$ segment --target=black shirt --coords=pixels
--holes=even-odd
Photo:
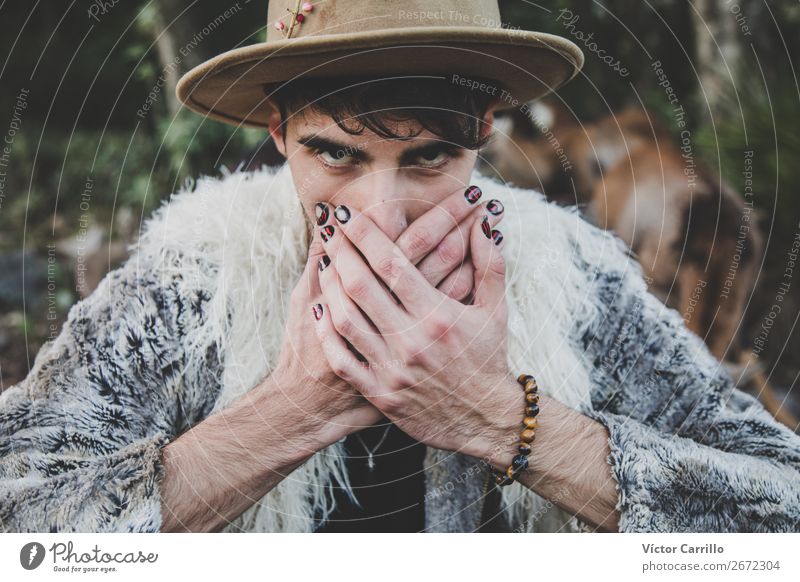
[[[423,464],[426,451],[425,445],[413,439],[384,417],[374,425],[347,436],[343,443],[346,454],[345,465],[353,492],[360,505],[355,504],[341,487],[334,487],[336,508],[315,532],[419,532],[425,529],[425,476]],[[499,513],[499,493],[493,485],[487,495],[483,516],[494,516]],[[493,519],[479,531],[498,531],[499,520]],[[373,451],[374,469],[369,469],[369,455],[365,447]]]

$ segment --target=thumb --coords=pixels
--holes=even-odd
[[[505,278],[506,264],[502,253],[503,243],[503,234],[498,230],[493,230],[485,214],[476,219],[471,229],[470,236],[470,252],[474,269],[474,299],[473,304],[479,306],[494,306],[498,304],[504,299],[505,291]]]

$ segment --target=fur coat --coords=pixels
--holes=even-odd
[[[302,271],[309,244],[303,212],[287,165],[205,178],[186,184],[148,218],[127,262],[107,275],[91,295],[73,306],[59,335],[43,345],[27,378],[0,394],[0,529],[8,531],[156,532],[160,529],[161,448],[189,428],[221,410],[268,375],[277,362],[290,294]],[[800,437],[775,421],[754,398],[738,390],[728,372],[686,326],[680,314],[648,292],[641,269],[619,237],[586,223],[577,210],[551,204],[538,192],[505,185],[475,173],[471,182],[504,204],[507,213],[500,227],[506,238],[509,370],[535,374],[542,391],[606,426],[611,454],[606,458],[617,484],[621,532],[800,531]],[[348,487],[341,440],[318,452],[228,526],[225,531],[311,532],[333,509],[332,487]],[[485,471],[473,457],[428,447],[425,460],[425,531],[472,531],[478,521]],[[558,507],[558,499],[547,500],[516,483],[502,489],[503,515],[511,531],[526,532],[580,531],[584,524]]]

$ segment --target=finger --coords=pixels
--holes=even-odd
[[[329,224],[320,230],[325,249],[346,293],[353,301],[370,319],[382,334],[391,334],[408,324],[407,315],[402,305],[398,304],[387,289],[382,285],[380,280],[371,270],[351,241],[342,232],[341,226]],[[326,279],[327,269],[320,274],[320,280]]]
[[[317,226],[322,226],[328,223],[331,213],[330,206],[328,203],[320,202],[315,203],[315,221]]]
[[[315,243],[312,238],[308,251],[308,256],[302,272],[298,281],[291,293],[290,302],[294,309],[304,309],[303,305],[308,302],[314,300],[320,295],[317,273],[318,257],[325,252],[321,249],[321,241]]]
[[[438,289],[450,297],[465,304],[469,304],[465,299],[472,296],[474,281],[474,268],[470,258],[453,271],[438,285]]]
[[[348,341],[370,362],[382,362],[388,359],[389,350],[382,335],[361,311],[358,306],[348,295],[342,285],[339,275],[333,266],[327,263],[325,256],[321,261],[320,283],[322,288],[322,294],[329,308],[331,318],[337,331],[344,339]]]
[[[319,265],[323,257],[327,257],[319,232],[319,228],[312,228],[312,240],[309,247],[309,254],[304,271],[304,275],[307,279],[308,296],[314,298],[319,297],[322,293],[319,277],[320,271]]]
[[[499,200],[493,199],[474,208],[472,214],[449,233],[444,238],[435,249],[417,264],[417,268],[431,285],[441,288],[440,283],[457,268],[463,264],[468,252],[469,233],[475,219],[485,214],[489,216],[489,225],[493,228],[502,220],[504,208]]]
[[[396,245],[368,216],[350,208],[340,205],[334,211],[334,215],[346,237],[365,257],[374,273],[393,291],[408,312],[418,317],[451,300],[429,283]],[[348,281],[343,274],[343,281],[348,289]],[[396,304],[391,313],[397,310]]]
[[[311,240],[309,244],[307,260],[301,277],[305,294],[304,299],[315,298],[320,296],[321,292],[318,279],[318,263],[321,256],[325,254],[325,250],[317,228],[311,228]],[[317,202],[314,207],[315,213],[314,222],[319,226],[323,225],[329,220],[331,212],[330,207],[327,203]]]
[[[418,262],[436,248],[443,236],[462,222],[473,212],[482,194],[481,188],[473,185],[466,188],[466,190],[453,193],[417,219],[396,239],[395,243],[415,266]]]
[[[350,351],[345,341],[336,329],[331,318],[327,303],[318,303],[311,306],[312,314],[316,322],[315,329],[325,357],[334,373],[350,385],[356,388],[372,385],[373,381],[371,369],[367,363],[361,361]]]
[[[471,234],[471,243],[470,252],[474,269],[474,305],[494,308],[504,300],[505,294],[505,260],[501,251],[503,247],[502,234],[498,229],[491,229],[487,215],[474,222]]]

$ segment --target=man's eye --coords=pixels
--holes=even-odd
[[[417,157],[421,164],[418,165],[425,167],[436,167],[448,161],[450,154],[444,151],[433,151],[421,154]]]
[[[353,156],[345,155],[340,152],[335,153],[327,150],[318,150],[316,154],[324,163],[330,166],[344,166],[351,165],[354,160]]]

